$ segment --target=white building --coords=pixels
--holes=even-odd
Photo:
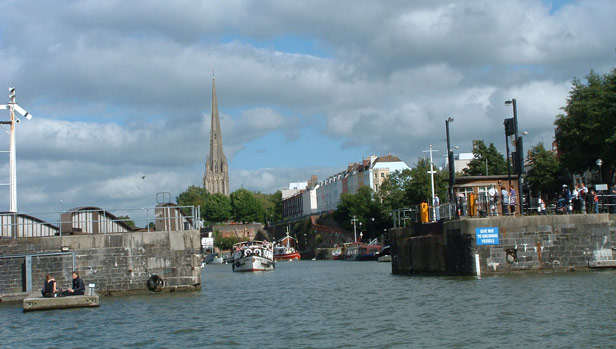
[[[282,200],[284,200],[297,194],[306,189],[308,185],[308,182],[298,182],[294,183],[290,183],[288,189],[284,189],[281,191],[282,195]]]
[[[317,208],[316,211],[321,212],[335,210],[339,204],[340,198],[343,193],[355,194],[363,186],[369,186],[374,192],[378,191],[382,183],[391,173],[409,168],[405,163],[395,156],[389,154],[381,157],[373,156],[363,159],[361,163],[355,163],[349,164],[347,170],[335,174],[318,183],[313,187],[316,191]]]

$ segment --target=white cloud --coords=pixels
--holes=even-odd
[[[504,99],[517,98],[521,129],[528,130],[527,143],[542,141],[549,143],[554,117],[566,102],[571,77],[584,77],[592,68],[601,73],[613,68],[616,26],[611,18],[616,9],[614,1],[572,2],[552,11],[546,1],[430,1],[354,2],[336,1],[284,2],[276,1],[207,3],[185,0],[173,3],[158,1],[1,2],[8,15],[0,24],[0,86],[17,86],[17,101],[36,117],[17,126],[17,139],[20,207],[55,207],[59,199],[65,206],[91,204],[103,207],[154,204],[157,192],[171,192],[173,198],[191,184],[200,184],[209,143],[212,69],[215,73],[225,152],[231,164],[231,185],[269,193],[289,182],[308,179],[311,173],[361,159],[344,157],[335,163],[306,163],[304,168],[271,168],[263,159],[288,157],[281,148],[316,130],[347,152],[394,153],[411,165],[429,144],[444,149],[445,119],[453,116],[452,141],[469,152],[472,139],[483,139],[504,148],[502,119],[511,116],[511,109],[503,105]],[[331,152],[316,141],[294,157]],[[8,148],[8,136],[0,136],[0,148]],[[257,157],[261,163],[234,163],[237,158],[248,162]],[[282,137],[274,147],[262,143]],[[0,172],[9,174],[6,163],[0,163]]]

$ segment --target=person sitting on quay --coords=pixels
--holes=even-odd
[[[84,295],[85,291],[85,285],[83,281],[79,276],[78,272],[73,270],[72,275],[72,288],[67,289],[66,291],[62,292],[62,296],[69,296]]]
[[[42,291],[41,289],[42,296],[47,298],[56,297],[59,292],[57,288],[56,287],[56,283],[55,279],[51,274],[47,274],[46,277]]]

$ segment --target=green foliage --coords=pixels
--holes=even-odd
[[[116,218],[126,224],[133,229],[137,228],[136,227],[136,225],[134,221],[130,219],[130,217],[126,215],[127,216],[120,216]]]
[[[198,186],[191,185],[191,186],[187,188],[184,192],[180,194],[176,197],[176,201],[179,206],[202,206],[205,204],[207,196],[209,195],[206,189]]]
[[[231,202],[230,198],[221,193],[216,193],[207,196],[204,205],[201,209],[202,217],[209,222],[223,222],[228,221],[231,217]]]
[[[214,232],[214,244],[219,250],[224,251],[231,250],[232,246],[240,240],[236,237],[222,237],[222,234],[219,232]]]
[[[264,216],[259,220],[264,223],[271,222],[276,222],[282,220],[282,195],[281,191],[277,191],[276,193],[270,194],[254,193],[255,198],[259,201]]]
[[[179,206],[195,206],[200,207],[201,216],[204,216],[204,209],[207,198],[209,194],[206,189],[198,186],[191,185],[185,191],[181,193],[176,197],[176,201]],[[182,212],[186,215],[192,214],[189,209],[183,208]]]
[[[487,175],[498,175],[507,174],[507,164],[503,155],[499,153],[492,142],[489,147],[486,146],[483,140],[477,140],[474,144],[473,155],[474,153],[474,159],[470,161],[467,168],[463,170],[463,174],[469,176],[475,176],[486,175],[486,159],[487,161]]]
[[[253,193],[245,189],[239,189],[230,194],[232,215],[233,219],[240,222],[263,222],[264,212],[261,203]]]
[[[419,204],[423,202],[431,203],[432,191],[431,186],[430,165],[430,161],[426,159],[419,159],[415,167],[410,172],[410,181],[405,188],[405,197],[404,201],[406,207]],[[448,172],[444,170],[442,171],[437,171],[434,175],[435,194],[439,196],[442,203],[448,200],[447,188],[448,184]]]
[[[388,216],[384,212],[383,207],[379,200],[374,200],[372,196],[373,192],[368,186],[361,186],[356,194],[342,193],[337,209],[334,213],[334,217],[338,223],[342,225],[346,230],[353,231],[353,225],[350,221],[354,216],[357,220],[355,227],[359,238],[360,231],[363,232],[364,239],[371,239],[381,235],[384,229],[389,226]]]
[[[211,194],[204,188],[198,187],[193,185],[189,187],[175,199],[179,206],[199,206],[201,211],[201,215],[206,221],[214,223],[229,221],[232,217],[235,221],[244,222],[276,222],[282,220],[282,195],[280,191],[270,194],[255,193],[244,189],[237,190],[228,197],[219,193]]]
[[[533,164],[527,175],[527,180],[532,192],[536,194],[540,192],[547,194],[558,193],[563,183],[569,183],[559,161],[551,151],[547,151],[542,143],[540,143],[529,150],[529,161]]]
[[[597,169],[596,160],[602,158],[603,164],[601,168],[603,180],[612,185],[616,166],[616,70],[613,69],[609,74],[599,75],[592,71],[586,76],[586,83],[574,78],[572,89],[567,100],[567,105],[563,108],[564,114],[558,115],[555,121],[558,131],[556,135],[556,139],[561,156],[561,161],[565,168],[574,173],[581,173],[589,169]]]
[[[396,171],[390,174],[382,183],[376,196],[381,201],[383,208],[387,211],[395,210],[404,207],[411,206],[406,201],[405,191],[411,186],[411,169],[406,169],[401,171]]]

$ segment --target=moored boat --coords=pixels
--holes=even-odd
[[[287,229],[287,234],[285,238],[283,238],[280,242],[275,245],[274,250],[274,261],[280,261],[289,260],[287,261],[300,260],[302,255],[291,245],[295,245],[296,243],[295,239],[290,236]]]
[[[336,247],[332,252],[332,258],[333,260],[337,260],[341,259],[342,251],[342,249],[340,247]]]
[[[391,256],[390,247],[388,244],[386,247],[385,245],[377,255],[377,260],[380,262],[391,262]]]
[[[271,243],[259,241],[246,241],[244,242],[240,242],[233,245],[232,262],[232,269],[237,272],[246,271],[264,271],[273,270],[275,266],[275,262],[273,256],[273,248]]]
[[[377,261],[377,254],[381,249],[381,245],[371,244],[366,244],[362,242],[354,242],[350,243],[345,243],[342,254],[341,254],[339,259],[354,261]]]
[[[226,262],[224,258],[221,254],[217,253],[212,253],[210,254],[209,254],[205,257],[203,262],[202,265],[205,264],[226,264]]]

